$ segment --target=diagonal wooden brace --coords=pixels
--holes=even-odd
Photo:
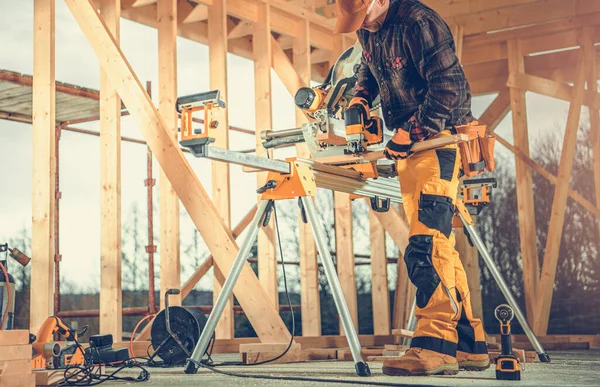
[[[239,249],[230,230],[225,225],[195,173],[183,155],[177,142],[172,137],[162,117],[157,110],[107,28],[99,16],[91,0],[67,0],[65,1],[96,54],[102,67],[131,114],[164,172],[206,243],[214,258],[214,262],[223,273],[228,273]],[[291,335],[247,262],[234,289],[234,293],[261,341],[272,343],[288,343]]]

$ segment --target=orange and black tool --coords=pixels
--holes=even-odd
[[[180,97],[176,101],[176,111],[181,114],[181,141],[185,143],[196,140],[205,141],[209,140],[209,130],[215,130],[218,126],[218,121],[213,118],[213,109],[222,108],[226,107],[225,102],[220,99],[220,90],[213,90],[213,91]],[[199,111],[204,111],[204,130],[192,128],[193,122],[193,113]]]
[[[512,308],[508,305],[502,304],[495,309],[495,316],[500,323],[501,341],[501,354],[496,361],[496,380],[520,380],[521,369],[519,361],[512,351],[511,327],[510,323],[514,316]]]

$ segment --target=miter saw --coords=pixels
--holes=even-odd
[[[354,164],[366,161],[362,156],[372,152],[383,150],[387,138],[384,138],[383,121],[376,113],[379,108],[379,96],[374,100],[371,106],[365,106],[367,117],[345,113],[353,94],[362,55],[362,48],[359,43],[344,51],[330,71],[322,84],[311,88],[305,87],[298,90],[295,97],[296,106],[304,111],[309,120],[300,128],[275,131],[263,131],[261,135],[264,148],[272,148],[287,144],[305,142],[312,158],[319,161],[337,165]],[[393,163],[387,160],[372,161],[377,171],[389,173],[393,170]]]

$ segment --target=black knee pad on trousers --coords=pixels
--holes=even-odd
[[[404,259],[407,266],[408,276],[417,289],[416,296],[416,303],[419,308],[424,308],[427,304],[441,281],[432,263],[433,237],[429,235],[415,235],[409,238],[409,243],[405,251]]]

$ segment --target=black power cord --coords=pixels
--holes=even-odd
[[[149,380],[151,374],[141,364],[131,359],[116,363],[106,364],[94,364],[93,360],[92,351],[96,351],[96,353],[99,357],[99,352],[92,341],[90,344],[90,351],[86,353],[78,341],[74,339],[78,350],[83,354],[84,360],[84,365],[72,365],[67,367],[64,372],[64,380],[58,383],[58,386],[94,386],[109,381],[143,382]],[[139,368],[141,371],[137,377],[123,377],[115,376],[121,371],[128,368]],[[116,367],[117,369],[110,373],[102,373],[102,365],[106,367]]]
[[[213,363],[211,356],[215,341],[215,335],[211,339],[210,349],[207,353],[209,360],[201,364],[207,365],[213,368],[220,366],[255,366],[270,363],[279,359],[286,355],[289,351],[293,343],[295,336],[295,318],[290,296],[288,290],[286,273],[281,240],[280,236],[276,205],[274,201],[273,206],[274,218],[279,249],[284,281],[284,288],[288,305],[291,313],[292,323],[292,328],[291,337],[287,347],[281,354],[271,359],[266,360],[250,364],[245,364],[241,362],[224,362],[216,364]]]

